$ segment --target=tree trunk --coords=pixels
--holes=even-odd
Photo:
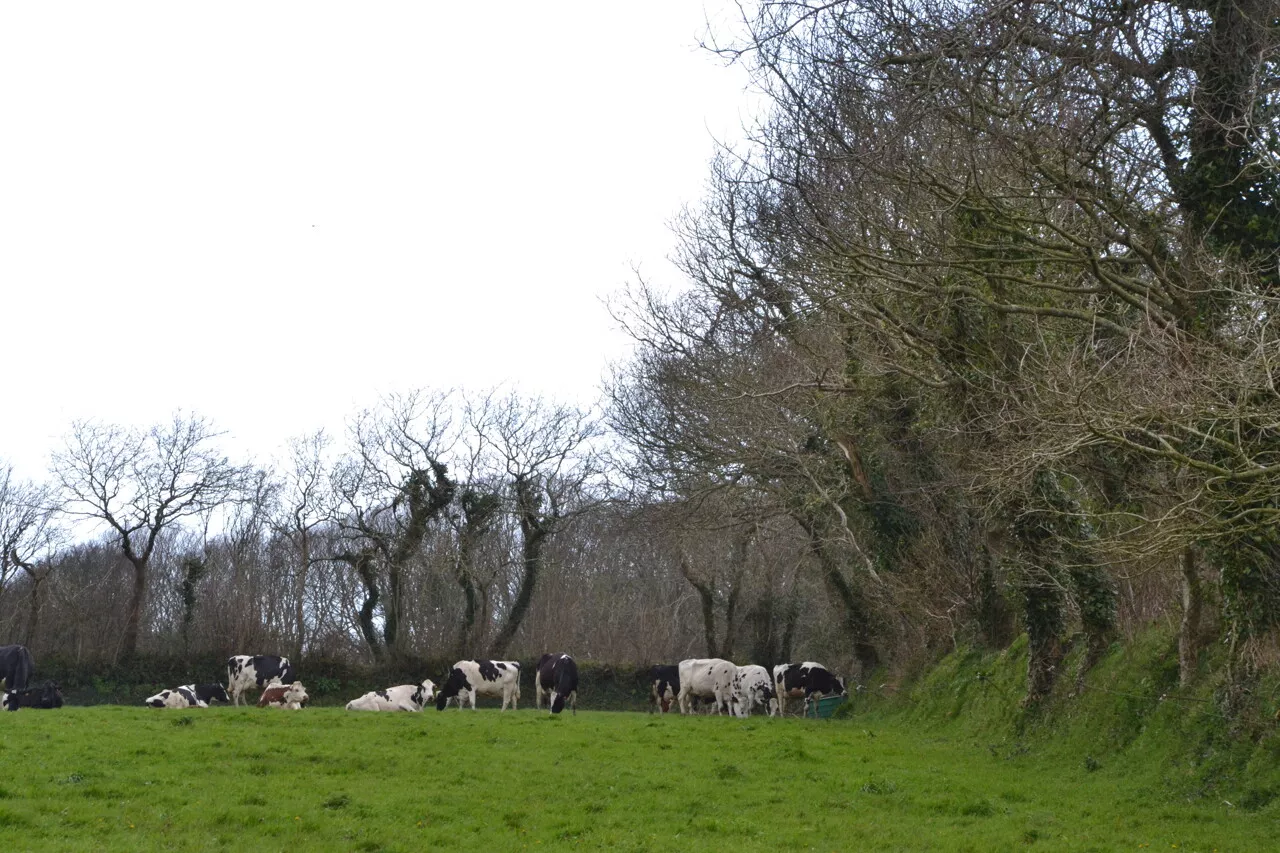
[[[309,535],[304,531],[300,543],[299,566],[294,579],[294,589],[295,603],[294,612],[295,632],[294,659],[298,660],[302,658],[305,647],[305,605],[306,583],[311,557],[311,551]]]
[[[1029,641],[1028,686],[1024,704],[1032,706],[1046,698],[1052,690],[1063,655],[1061,638],[1064,622],[1064,603],[1061,588],[1046,572],[1040,577],[1028,579],[1023,587],[1026,625]]]
[[[1198,662],[1199,638],[1203,599],[1203,592],[1198,570],[1198,564],[1194,550],[1188,546],[1181,556],[1181,584],[1183,613],[1180,626],[1178,643],[1179,661],[1179,683],[1183,688],[1189,685],[1195,674]]]
[[[148,560],[135,557],[129,559],[133,569],[133,586],[124,628],[119,649],[121,658],[126,659],[132,658],[136,653],[140,630],[141,618],[145,603],[146,593]]]
[[[504,655],[523,621],[531,603],[543,562],[542,551],[548,531],[539,524],[531,524],[526,531],[522,551],[523,578],[511,610],[490,647],[490,657],[497,659]]]
[[[703,621],[704,637],[707,658],[713,658],[719,657],[719,649],[716,637],[716,633],[713,591],[709,586],[701,581],[693,574],[687,555],[681,553],[679,561],[679,567],[682,574],[699,595]]]

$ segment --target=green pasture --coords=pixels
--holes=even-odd
[[[176,711],[120,706],[96,706],[1,714],[0,827],[8,850],[292,850],[421,851],[433,848],[503,850],[562,848],[635,850],[1113,851],[1124,850],[1239,851],[1280,848],[1280,815],[1274,803],[1252,811],[1208,797],[1193,799],[1161,784],[1159,770],[1049,757],[1026,747],[990,744],[891,717],[833,720],[652,716],[641,713],[585,711],[553,718],[533,710],[502,713],[493,708],[414,714],[355,713],[329,707],[290,712],[252,708]]]

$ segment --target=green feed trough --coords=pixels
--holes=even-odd
[[[814,701],[810,702],[806,712],[806,716],[814,718],[830,718],[837,707],[842,704],[847,700],[846,696],[841,695],[839,696],[831,696],[820,698]]]

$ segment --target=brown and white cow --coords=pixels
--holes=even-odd
[[[258,707],[275,707],[299,710],[310,700],[301,681],[295,681],[291,684],[287,685],[277,682],[267,685],[263,690],[258,703]]]

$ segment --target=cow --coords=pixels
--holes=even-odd
[[[51,709],[63,707],[63,698],[58,684],[48,680],[43,686],[22,689],[6,690],[3,695],[1,702],[5,710],[15,711],[22,707],[26,707],[38,709]]]
[[[774,685],[769,673],[763,666],[752,664],[737,668],[731,687],[731,701],[734,714],[740,717],[748,717],[757,705],[762,706],[770,717],[777,713],[777,702]]]
[[[27,688],[34,666],[33,659],[26,647],[21,645],[6,645],[0,647],[0,676],[7,691],[21,691]],[[17,710],[16,705],[9,710]]]
[[[258,707],[275,707],[299,710],[310,700],[301,681],[295,681],[291,684],[286,685],[280,682],[273,682],[264,687],[258,702]]]
[[[554,655],[549,653],[542,655],[536,670],[534,684],[537,707],[541,709],[541,701],[544,690],[549,696],[550,713],[557,714],[562,711],[566,701],[571,702],[572,712],[576,716],[576,692],[578,684],[578,673],[576,662],[567,654]]]
[[[346,710],[353,711],[396,711],[419,712],[429,703],[434,702],[435,692],[435,684],[428,678],[419,685],[400,685],[367,693],[360,697],[347,703]]]
[[[192,684],[164,690],[145,700],[144,704],[157,708],[208,708],[210,701],[229,702],[230,698],[222,685],[217,683],[208,684]]]
[[[814,696],[843,695],[847,692],[845,680],[835,676],[822,664],[814,662],[805,662],[797,664],[779,664],[773,668],[773,677],[780,713],[785,714],[785,706],[787,698],[804,698],[805,711]]]
[[[656,665],[651,668],[650,675],[651,689],[650,696],[651,714],[655,709],[662,713],[668,713],[672,702],[676,700],[680,690],[679,667],[675,665]]]
[[[454,664],[443,687],[436,695],[436,710],[443,711],[450,698],[458,697],[460,711],[469,699],[472,709],[476,710],[476,695],[483,695],[502,699],[502,711],[510,704],[515,711],[519,697],[519,682],[520,664],[514,661],[462,660]]]
[[[240,705],[241,694],[248,689],[261,689],[272,681],[291,682],[297,678],[292,666],[287,658],[271,655],[234,655],[227,660],[227,690],[236,706]]]
[[[726,660],[714,658],[710,659],[690,659],[682,661],[678,664],[679,691],[677,699],[682,714],[692,713],[692,699],[696,697],[713,699],[717,716],[723,711],[728,714],[732,695],[732,683],[737,671],[737,666]]]

